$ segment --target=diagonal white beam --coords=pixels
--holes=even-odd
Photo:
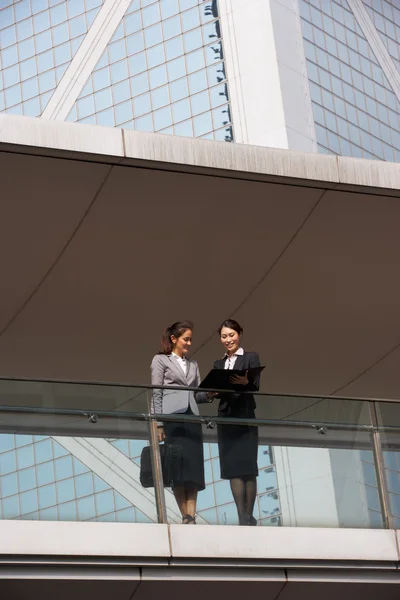
[[[140,470],[137,465],[109,442],[101,438],[81,438],[53,436],[54,440],[61,445],[126,499],[154,522],[157,522],[156,505],[153,491],[142,487],[139,481]],[[165,489],[165,497],[169,523],[181,523],[181,518],[173,494]]]
[[[393,90],[396,95],[400,103],[400,75],[390,55],[364,5],[362,0],[347,0],[353,12],[358,23],[370,45]]]
[[[105,0],[103,5],[81,45],[59,83],[54,93],[43,112],[42,117],[52,119],[65,120],[89,77],[122,19],[132,0]]]

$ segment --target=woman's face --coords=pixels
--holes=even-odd
[[[232,329],[227,327],[223,327],[220,334],[222,344],[226,349],[227,353],[233,354],[239,349],[240,345],[240,335],[236,331]]]
[[[181,356],[186,355],[189,351],[192,341],[192,330],[186,329],[177,339],[175,336],[171,336],[171,341],[173,345],[173,351],[177,354]]]

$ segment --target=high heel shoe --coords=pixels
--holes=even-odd
[[[196,524],[196,522],[195,518],[188,514],[186,514],[182,519],[182,524]]]
[[[249,525],[252,526],[257,526],[257,521],[254,516],[251,516],[249,521]]]

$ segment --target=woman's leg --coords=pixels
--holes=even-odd
[[[256,476],[252,475],[245,478],[245,508],[246,512],[250,519],[253,514],[254,506],[257,493],[257,487]]]
[[[196,507],[198,491],[197,488],[188,488],[184,491],[186,491],[186,514],[190,515],[191,517],[195,518],[196,511]]]
[[[178,506],[183,518],[187,513],[186,493],[186,489],[182,486],[175,486],[173,489],[174,496],[178,505]]]
[[[246,513],[246,494],[245,481],[241,478],[236,477],[230,480],[231,489],[235,503],[237,508],[239,520],[239,524],[243,525],[247,524],[248,519],[248,515]]]

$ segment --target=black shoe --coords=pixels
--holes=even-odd
[[[249,521],[249,525],[252,526],[257,526],[257,520],[253,517],[255,516],[251,516]]]
[[[182,518],[182,523],[185,524],[196,524],[196,522],[195,518],[188,514]]]
[[[247,526],[250,524],[249,520],[249,516],[245,514],[245,515],[239,516],[239,525],[243,526]]]

